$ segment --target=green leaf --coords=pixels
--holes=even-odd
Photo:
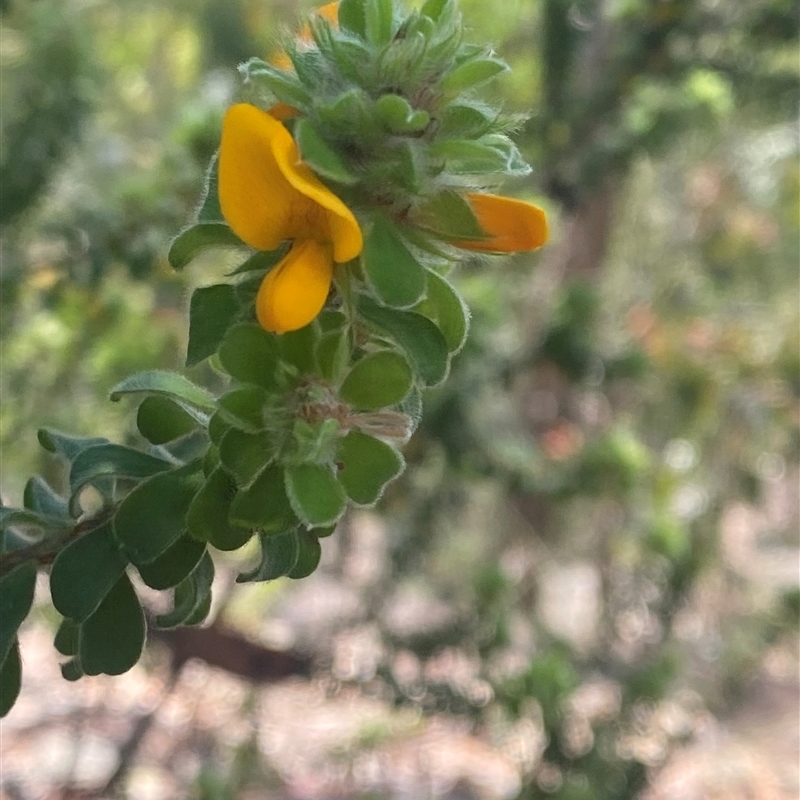
[[[388,131],[397,134],[406,134],[423,132],[430,122],[430,117],[427,111],[413,108],[406,99],[396,94],[388,93],[381,96],[376,103],[376,112]]]
[[[240,489],[233,501],[230,511],[230,519],[233,524],[249,528],[256,528],[268,533],[277,534],[293,528],[298,524],[286,493],[283,469],[275,465],[265,468],[247,489]]]
[[[219,356],[222,366],[233,378],[244,383],[257,385],[269,390],[276,390],[280,353],[280,344],[277,336],[266,331],[257,324],[238,324],[229,329],[219,348]]]
[[[313,531],[301,530],[297,532],[298,544],[298,555],[297,560],[294,566],[287,574],[288,577],[294,579],[302,579],[312,574],[319,564],[321,556],[321,547],[318,538]]]
[[[349,329],[340,329],[324,333],[317,344],[316,349],[316,359],[319,369],[319,374],[326,380],[333,384],[340,382],[349,364],[352,354],[351,339]]]
[[[435,22],[438,21],[443,14],[444,10],[454,5],[453,0],[426,0],[419,12]]]
[[[212,222],[222,222],[224,220],[219,203],[218,190],[218,151],[211,159],[206,171],[202,196],[195,215],[197,223]]]
[[[303,328],[280,335],[281,355],[284,362],[295,367],[300,375],[311,374],[315,372],[314,357],[314,347],[318,337],[315,324],[309,324]]]
[[[231,430],[231,426],[226,422],[224,416],[218,412],[211,415],[208,426],[208,434],[212,443],[218,447],[224,434],[229,430]]]
[[[10,528],[18,527],[27,528],[34,528],[44,531],[54,531],[63,530],[68,525],[63,518],[49,517],[31,510],[0,507],[0,531],[6,531]]]
[[[112,389],[110,396],[111,400],[117,402],[124,394],[141,393],[163,395],[179,400],[206,411],[213,411],[216,407],[216,402],[214,396],[206,390],[196,385],[179,373],[159,370],[154,370],[136,373],[130,376],[119,383]]]
[[[71,462],[82,450],[92,446],[108,442],[105,437],[83,437],[66,434],[47,428],[38,429],[37,435],[40,445],[49,452],[59,454]]]
[[[268,581],[284,576],[290,573],[297,562],[300,548],[298,534],[294,529],[278,535],[260,534],[261,556],[260,562],[256,568],[251,571],[239,574],[236,579],[237,583]]]
[[[509,70],[509,66],[503,61],[490,55],[467,60],[445,75],[439,85],[441,90],[452,95],[459,93],[465,90],[476,86],[492,78],[501,73]]]
[[[253,435],[231,427],[222,437],[219,444],[219,457],[223,467],[231,473],[240,487],[248,487],[255,478],[274,458],[277,454],[277,447],[270,434],[266,430]]]
[[[308,527],[328,526],[336,522],[344,512],[346,505],[345,492],[328,466],[310,463],[290,466],[286,470],[286,490],[293,509],[301,521]]]
[[[427,298],[418,306],[416,310],[433,320],[443,335],[451,355],[460,351],[466,341],[469,328],[469,309],[456,289],[445,279],[433,271],[428,271]]]
[[[193,292],[190,303],[189,337],[186,360],[187,367],[197,364],[215,353],[230,325],[240,312],[240,308],[234,287],[228,284],[219,284],[200,288]]]
[[[246,82],[250,82],[267,89],[280,101],[300,110],[308,108],[311,104],[310,94],[301,84],[296,75],[273,66],[257,58],[254,58],[238,67]]]
[[[497,121],[498,114],[496,110],[473,101],[474,102],[458,102],[450,104],[444,107],[440,126],[436,134],[442,139],[473,139],[481,136],[488,132]]]
[[[174,269],[179,270],[185,267],[205,249],[212,247],[246,246],[225,222],[205,222],[192,225],[182,230],[172,242],[168,254],[168,261]]]
[[[454,174],[470,174],[501,173],[511,175],[525,175],[530,173],[531,168],[522,158],[517,148],[506,136],[499,134],[489,134],[478,140],[443,140],[433,143],[429,150],[431,157],[444,159],[448,170]]]
[[[364,5],[365,26],[366,40],[374,45],[384,45],[390,43],[394,34],[393,5],[392,0],[368,0]]]
[[[32,606],[36,579],[36,565],[31,561],[27,561],[14,568],[0,579],[0,594],[2,610],[0,617],[0,664],[5,660],[13,644],[20,626],[27,616]]]
[[[243,282],[253,282],[257,289],[263,279],[263,274],[282,260],[289,251],[289,244],[282,244],[273,251],[257,251],[252,254],[229,274],[235,276],[239,276],[238,282],[233,285],[234,290],[239,288]],[[252,293],[250,300],[254,299],[256,291]],[[242,300],[240,296],[238,301],[242,306]]]
[[[75,658],[70,661],[60,665],[61,673],[63,678],[68,681],[73,682],[78,680],[84,676],[84,673],[81,667],[79,658]]]
[[[309,423],[299,418],[295,420],[292,430],[294,449],[292,456],[294,463],[320,463],[329,461],[332,456],[340,431],[339,421],[330,417],[318,422]]]
[[[21,687],[21,663],[18,638],[15,637],[6,657],[0,666],[0,718],[5,717],[14,705],[19,695]]]
[[[137,427],[142,436],[152,444],[159,445],[175,440],[189,433],[197,428],[199,424],[207,424],[208,417],[203,414],[203,423],[197,419],[198,413],[190,413],[191,406],[187,408],[166,397],[160,396],[146,396],[139,406],[137,413]]]
[[[53,605],[63,616],[81,622],[94,612],[118,581],[128,563],[120,551],[118,543],[114,538],[111,525],[106,523],[73,541],[59,553],[53,564],[50,579],[50,589]]]
[[[79,661],[83,672],[88,675],[108,674],[115,675],[124,673],[136,664],[143,650],[146,629],[143,611],[128,576],[124,573],[94,612],[81,626],[79,641]]]
[[[206,544],[184,535],[171,545],[155,560],[147,564],[140,564],[137,568],[142,579],[147,586],[157,590],[162,590],[176,586],[188,576],[195,568],[206,551]]]
[[[410,389],[412,384],[411,368],[405,358],[397,352],[389,350],[383,350],[368,354],[358,361],[344,379],[339,393],[342,400],[361,410],[375,410],[392,405],[403,399]]]
[[[71,494],[70,507],[75,515],[79,510],[79,494],[86,485],[110,477],[120,477],[134,479],[144,479],[175,466],[168,461],[125,446],[111,443],[105,443],[86,448],[73,461],[70,472],[70,488]]]
[[[155,624],[161,628],[169,628],[184,624],[195,624],[203,619],[208,612],[214,575],[214,565],[209,553],[205,552],[194,570],[181,583],[176,586],[174,596],[174,606],[172,611],[156,617]],[[202,613],[202,619],[198,618]]]
[[[264,412],[270,397],[264,388],[252,385],[232,389],[219,398],[219,407],[218,412],[226,422],[230,425],[249,433],[258,433],[266,428]]]
[[[384,217],[378,216],[366,237],[362,257],[365,273],[368,280],[376,295],[383,304],[396,308],[407,308],[413,306],[422,299],[425,289],[425,275],[423,269],[403,242],[394,225]]]
[[[471,207],[465,198],[452,190],[443,190],[426,201],[419,209],[414,218],[415,223],[442,238],[479,240],[486,238],[486,234],[480,225]]]
[[[184,626],[190,626],[200,624],[205,621],[211,609],[212,603],[212,595],[210,591],[208,593],[200,597],[192,612],[181,624]]]
[[[75,620],[68,618],[63,618],[56,632],[54,639],[54,648],[61,654],[65,656],[74,656],[78,654],[79,648],[79,638],[80,626]]]
[[[318,105],[317,112],[324,125],[343,132],[358,130],[367,139],[382,135],[382,127],[373,114],[373,103],[370,97],[363,89],[354,87],[338,95],[329,103]],[[338,66],[343,71],[348,70],[355,78],[361,69],[365,58],[369,58],[369,52],[363,44],[352,39],[339,38],[334,40]]]
[[[67,500],[58,494],[39,476],[33,476],[27,482],[24,490],[23,501],[25,508],[41,514],[47,517],[69,520],[69,514]]]
[[[221,468],[217,468],[210,474],[190,505],[187,515],[187,525],[189,536],[202,542],[208,542],[218,549],[225,551],[234,550],[244,545],[253,536],[253,530],[232,525],[229,521],[230,506],[237,491],[236,482]]]
[[[389,335],[404,351],[410,360],[414,373],[425,386],[433,386],[441,382],[446,376],[449,364],[449,352],[447,342],[441,331],[430,319],[416,312],[400,311],[381,307],[370,298],[362,294],[358,301],[358,309],[364,318]]]
[[[322,138],[317,130],[307,118],[300,118],[296,123],[294,129],[294,137],[300,151],[303,161],[307,163],[315,173],[324,178],[340,184],[354,184],[359,178],[347,166],[336,151]]]
[[[362,506],[373,506],[380,497],[386,485],[403,471],[404,463],[403,456],[388,444],[354,429],[340,441],[336,458],[340,464],[338,479],[350,499],[355,503]]]
[[[315,87],[324,84],[328,78],[327,65],[316,48],[298,48],[296,41],[289,40],[286,44],[286,52],[293,66],[298,80],[305,87]],[[320,21],[313,26],[318,29],[324,22]],[[293,123],[297,122],[296,118]]]
[[[201,462],[197,461],[151,477],[132,490],[121,503],[114,518],[114,529],[116,537],[124,546],[135,565],[146,564],[153,561],[176,541],[185,529],[185,517],[191,502],[202,482]]]
[[[342,0],[339,5],[338,12],[338,22],[343,31],[348,31],[363,39],[366,37],[365,0]]]

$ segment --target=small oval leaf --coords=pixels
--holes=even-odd
[[[227,283],[197,288],[192,294],[190,304],[189,336],[186,360],[187,367],[197,364],[215,353],[228,329],[241,310],[234,287]]]
[[[344,512],[346,505],[346,494],[329,467],[317,464],[299,464],[286,468],[286,489],[292,507],[300,520],[309,527],[322,526],[329,526],[338,520]]]
[[[53,564],[50,577],[50,588],[53,605],[64,616],[80,622],[84,620],[96,609],[124,572],[127,562],[121,553],[117,542],[114,538],[111,525],[107,523],[89,532],[72,542],[59,553]]]
[[[298,523],[286,493],[283,471],[280,467],[273,465],[263,470],[248,488],[240,489],[233,501],[230,511],[230,519],[233,524],[249,528],[257,528],[267,533],[278,534],[294,528]]]
[[[8,653],[0,666],[0,718],[5,717],[11,709],[19,696],[21,685],[21,663],[18,640],[15,636]]]
[[[340,464],[338,479],[350,499],[355,503],[362,506],[373,506],[380,497],[386,485],[403,471],[404,463],[402,455],[388,444],[354,429],[340,441],[337,452],[337,459]]]
[[[251,571],[238,575],[236,581],[241,583],[273,580],[286,575],[291,572],[297,562],[299,553],[299,544],[298,533],[294,530],[275,535],[260,534],[261,560],[257,567]]]
[[[211,247],[246,246],[225,222],[205,222],[192,225],[182,230],[172,242],[168,252],[168,260],[173,269],[180,270],[186,266],[204,250]]]
[[[370,322],[391,336],[408,356],[416,376],[424,386],[433,386],[439,383],[446,377],[449,366],[449,350],[444,336],[435,323],[421,314],[415,312],[401,311],[382,307],[363,294],[358,301],[359,312]]]
[[[208,477],[190,504],[187,515],[187,525],[189,536],[202,542],[208,542],[218,549],[225,551],[235,550],[244,545],[253,536],[253,531],[248,528],[234,525],[229,522],[230,507],[237,490],[236,482],[221,468],[217,468]]]
[[[382,216],[377,216],[365,239],[362,258],[365,274],[378,299],[384,304],[396,308],[410,308],[422,299],[425,289],[425,277],[423,269],[406,246],[393,224]]]
[[[225,336],[219,349],[219,358],[224,369],[236,380],[270,389],[276,388],[277,370],[279,365],[280,345],[277,335],[266,332],[260,325],[250,324],[240,324],[231,327]]]
[[[385,350],[368,354],[356,363],[344,379],[340,391],[340,398],[360,410],[374,410],[390,406],[402,400],[411,388],[412,382],[411,368],[405,358],[395,351]]]
[[[171,545],[155,560],[147,564],[140,564],[137,568],[142,579],[147,586],[157,590],[162,590],[176,586],[190,574],[196,567],[206,550],[206,544],[186,536],[182,536]]]
[[[203,479],[201,462],[192,462],[186,465],[154,476],[141,483],[121,502],[113,521],[115,534],[135,565],[146,564],[153,561],[178,539],[186,527],[185,519],[189,506]]]
[[[135,665],[141,655],[144,645],[146,629],[143,611],[129,578],[124,573],[91,616],[82,624],[79,640],[79,661],[83,672],[88,675],[106,674],[111,675],[122,674]]]
[[[2,612],[0,616],[0,664],[6,659],[16,637],[18,629],[29,613],[33,600],[36,578],[36,565],[31,561],[26,561],[13,569],[0,579],[0,597],[2,597]]]
[[[297,560],[294,566],[287,574],[288,577],[294,579],[302,579],[312,574],[319,564],[321,557],[321,547],[318,538],[313,531],[301,530],[297,532],[298,544],[298,555]]]
[[[172,441],[189,433],[198,427],[198,420],[183,407],[167,397],[159,396],[149,396],[144,398],[137,411],[137,427],[144,438],[151,443],[158,445]]]

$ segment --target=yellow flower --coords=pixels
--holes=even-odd
[[[351,210],[324,185],[301,159],[294,139],[276,118],[250,104],[236,104],[229,109],[224,119],[219,156],[219,199],[223,216],[232,229],[245,243],[258,250],[273,250],[286,240],[292,240],[290,252],[264,278],[256,297],[256,313],[259,322],[266,330],[279,333],[299,329],[312,321],[323,308],[329,292],[335,263],[344,263],[358,256],[364,246],[361,230]]]
[[[515,199],[490,194],[468,193],[466,197],[480,225],[488,235],[486,239],[470,240],[461,240],[453,243],[458,247],[475,251],[496,252],[517,252],[534,250],[546,243],[549,237],[549,229],[544,211],[535,205]]]

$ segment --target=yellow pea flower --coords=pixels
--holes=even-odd
[[[549,230],[545,212],[537,206],[520,200],[489,194],[467,193],[466,197],[480,225],[488,235],[486,239],[472,240],[461,240],[453,243],[458,247],[475,251],[494,252],[518,252],[534,250],[546,243],[549,237]]]
[[[219,199],[223,216],[232,229],[245,243],[258,250],[273,250],[286,240],[292,240],[291,250],[264,278],[256,297],[256,312],[259,323],[267,330],[280,333],[298,329],[311,322],[321,310],[329,293],[335,263],[344,263],[358,256],[363,246],[362,232],[351,210],[324,185],[301,159],[295,140],[278,120],[255,106],[242,103],[231,107],[224,118],[219,156]]]

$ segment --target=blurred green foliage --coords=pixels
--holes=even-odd
[[[424,425],[406,449],[411,471],[386,497],[385,512],[392,524],[391,586],[423,581],[433,595],[465,611],[451,629],[406,641],[386,635],[386,653],[410,646],[423,661],[447,646],[478,656],[493,699],[480,703],[445,684],[405,687],[381,671],[397,703],[455,711],[504,732],[526,719],[543,735],[543,754],[530,764],[522,797],[591,800],[634,798],[657,760],[635,742],[655,741],[665,751],[692,731],[665,732],[653,721],[656,709],[670,702],[691,709],[698,691],[717,710],[752,671],[764,650],[794,633],[798,613],[798,590],[769,573],[743,575],[724,537],[727,514],[741,502],[760,509],[781,482],[796,482],[800,441],[797,279],[800,188],[796,126],[798,6],[793,0],[717,3],[704,0],[541,0],[494,5],[464,0],[467,22],[515,67],[506,105],[529,114],[519,144],[537,168],[518,193],[546,198],[556,234],[549,251],[533,259],[518,258],[488,273],[482,262],[469,263],[456,279],[475,313],[471,333],[446,385],[428,394]],[[0,153],[1,353],[0,434],[3,501],[16,501],[27,475],[36,470],[57,482],[53,465],[32,446],[35,428],[46,426],[133,442],[135,429],[123,410],[107,402],[107,390],[132,370],[176,366],[185,347],[185,286],[164,263],[168,243],[190,215],[233,88],[237,61],[270,54],[276,26],[293,22],[284,4],[261,2],[26,2],[3,4]],[[559,628],[547,608],[590,587],[587,630]],[[576,694],[599,680],[608,689],[609,707],[593,716],[577,711]],[[761,514],[777,547],[795,547],[793,519],[775,522]],[[218,256],[195,266],[191,280],[206,284],[228,265]],[[232,796],[205,772],[199,780],[201,796]],[[718,607],[704,620],[696,604],[711,592]],[[521,653],[527,664],[509,674],[498,664]],[[237,757],[257,773],[246,748]]]

